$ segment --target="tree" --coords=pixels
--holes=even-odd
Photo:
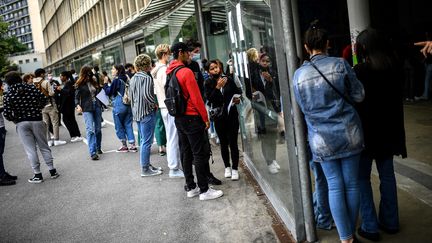
[[[22,52],[28,50],[27,46],[19,42],[18,40],[15,36],[11,37],[7,35],[9,24],[5,22],[0,18],[0,74],[3,74],[8,71],[9,67],[11,64],[9,60],[8,61],[8,56],[11,54]]]

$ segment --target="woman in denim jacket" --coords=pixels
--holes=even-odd
[[[358,174],[360,154],[363,148],[363,137],[360,119],[350,101],[361,102],[364,97],[364,90],[362,85],[347,62],[340,58],[328,57],[326,53],[328,46],[328,36],[325,30],[313,26],[305,33],[305,47],[310,56],[310,62],[306,62],[294,73],[294,92],[297,102],[305,116],[308,129],[308,138],[314,161],[320,162],[328,183],[330,208],[340,237],[341,242],[354,242],[355,225],[358,213],[360,196],[359,191]],[[326,79],[335,87],[330,86]],[[323,74],[320,74],[317,69]]]
[[[133,131],[132,118],[132,111],[131,106],[123,103],[123,97],[126,87],[128,81],[128,77],[126,76],[125,69],[123,65],[113,65],[111,71],[113,80],[110,86],[108,84],[108,80],[104,80],[104,84],[103,88],[107,96],[114,98],[113,105],[113,116],[116,134],[122,145],[116,152],[137,152],[137,149],[135,145],[135,139]],[[131,147],[127,148],[127,143],[129,143]]]

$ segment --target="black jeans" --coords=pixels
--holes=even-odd
[[[207,132],[205,129],[205,125],[200,116],[192,116],[186,115],[184,116],[175,118],[175,122],[178,132],[182,166],[184,171],[186,183],[188,189],[194,189],[196,186],[192,170],[192,165],[195,165],[195,171],[197,178],[198,187],[200,188],[201,193],[208,191],[208,177],[210,150],[210,145],[208,139]]]
[[[220,141],[221,152],[222,158],[224,162],[225,168],[230,167],[230,153],[231,151],[232,169],[237,170],[238,168],[239,157],[238,140],[238,136],[239,126],[238,115],[234,116],[224,117],[214,122],[216,131]]]
[[[75,116],[74,110],[67,110],[65,109],[62,113],[63,117],[63,121],[71,137],[80,137],[81,135]]]

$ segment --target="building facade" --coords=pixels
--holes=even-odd
[[[37,1],[19,0],[2,0],[0,3],[0,15],[5,22],[9,23],[9,28],[8,35],[17,37],[18,41],[26,45],[29,49],[24,53],[18,53],[10,56],[9,60],[17,65],[22,73],[32,72],[37,68],[44,66],[45,50],[41,33],[42,33]]]

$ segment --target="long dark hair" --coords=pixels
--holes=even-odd
[[[117,76],[125,75],[125,67],[123,65],[119,64],[115,65],[112,66],[118,71]]]
[[[360,33],[357,37],[356,42],[356,53],[359,59],[368,64],[372,69],[377,70],[383,70],[393,68],[397,60],[397,58],[391,44],[390,40],[380,32],[372,28],[368,28]]]
[[[309,28],[308,29],[305,33],[304,38],[304,44],[311,50],[309,51],[316,50],[326,51],[327,43],[328,39],[329,40],[328,36],[328,32],[319,25],[319,22],[320,21],[316,20],[311,23]]]
[[[72,82],[73,84],[74,82],[74,80],[71,72],[69,71],[62,71],[60,75],[66,77],[67,80]]]
[[[94,77],[94,75],[90,66],[83,66],[80,71],[79,77],[75,85],[76,88],[80,87],[80,86],[89,82],[96,88],[99,88],[99,84],[98,83]]]

